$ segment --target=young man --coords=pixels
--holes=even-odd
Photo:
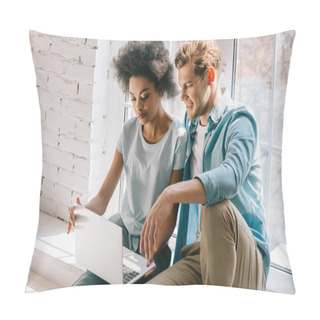
[[[188,143],[184,176],[184,181],[170,186],[163,191],[148,214],[141,235],[140,251],[144,251],[147,258],[150,262],[158,250],[158,234],[171,212],[174,205],[181,203],[180,217],[174,263],[172,267],[161,273],[148,283],[173,285],[194,284],[208,284],[265,290],[270,261],[269,250],[262,199],[261,169],[258,153],[258,129],[254,117],[249,109],[231,99],[227,90],[220,89],[221,56],[219,50],[212,41],[193,41],[184,44],[176,56],[175,63],[178,70],[178,82],[182,89],[181,99],[186,105],[185,125],[188,131]]]

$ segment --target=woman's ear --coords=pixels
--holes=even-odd
[[[161,86],[160,88],[159,86],[158,91],[161,97],[162,95],[163,97],[164,90]]]
[[[215,69],[213,67],[209,67],[208,70],[208,85],[214,84],[213,83],[215,79]]]

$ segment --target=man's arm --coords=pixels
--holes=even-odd
[[[206,203],[206,199],[205,190],[202,183],[199,179],[196,178],[191,180],[179,182],[174,185],[171,185],[164,190],[168,201],[172,203],[199,203],[201,204]]]
[[[224,161],[218,166],[205,172],[201,173],[196,176],[203,184],[206,196],[206,201],[205,205],[210,206],[226,199],[232,198],[238,193],[244,182],[254,163],[257,146],[257,131],[255,122],[247,116],[240,116],[229,125],[229,126],[226,138]]]
[[[148,215],[148,219],[143,227],[140,247],[141,253],[146,247],[146,258],[153,257],[153,243],[158,244],[158,229],[164,222],[167,218],[167,214],[172,206],[177,203],[198,203],[208,205],[212,205],[227,198],[231,198],[236,195],[244,180],[248,173],[253,162],[257,144],[256,128],[254,123],[246,117],[239,117],[229,127],[227,138],[227,144],[225,160],[218,167],[200,174],[195,179],[178,183],[167,187],[159,197],[150,211]]]
[[[161,230],[164,230],[167,224],[172,220],[171,217],[174,207],[181,203],[206,203],[205,191],[202,184],[199,179],[193,179],[193,180],[178,182],[167,187],[160,195],[148,214],[141,233],[140,244],[140,252],[145,251],[145,256],[148,261],[148,265],[152,261],[154,256],[162,242],[163,236]]]

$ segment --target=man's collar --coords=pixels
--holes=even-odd
[[[209,116],[208,120],[209,128],[213,122],[216,126],[221,119],[224,113],[226,108],[229,104],[231,97],[230,99],[230,94],[228,90],[229,89],[223,88],[222,91],[222,95],[212,110]]]

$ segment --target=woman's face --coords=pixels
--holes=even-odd
[[[156,115],[161,107],[161,100],[162,90],[156,90],[154,83],[150,81],[147,77],[143,76],[135,76],[130,78],[129,85],[129,92],[134,110],[141,124],[146,124],[154,119]]]

